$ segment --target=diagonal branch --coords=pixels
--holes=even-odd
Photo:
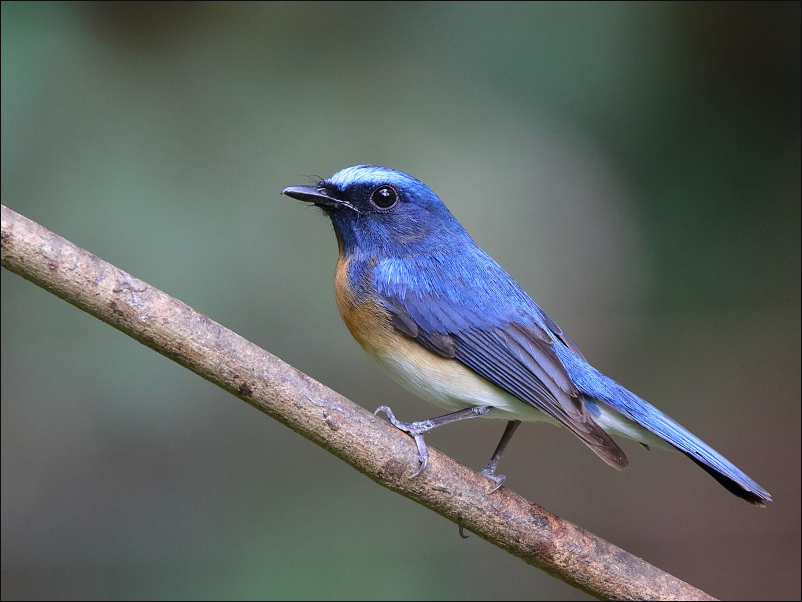
[[[2,266],[18,274],[112,326],[236,396],[319,445],[380,484],[431,509],[521,559],[578,588],[602,599],[715,600],[710,596],[596,536],[560,518],[504,488],[488,496],[493,483],[432,448],[428,467],[419,478],[408,479],[417,466],[416,447],[409,437],[347,399],[174,298],[102,260],[4,206],[2,210]]]

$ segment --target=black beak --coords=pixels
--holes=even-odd
[[[349,203],[335,198],[328,193],[324,188],[316,186],[294,186],[283,189],[282,194],[298,200],[315,204],[315,205],[336,208],[347,207],[353,209],[353,206]]]

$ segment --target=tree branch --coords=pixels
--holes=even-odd
[[[715,600],[710,596],[596,536],[560,518],[504,488],[487,495],[493,483],[430,447],[429,465],[419,478],[409,479],[418,464],[416,448],[411,438],[347,399],[174,298],[102,260],[4,206],[2,210],[2,266],[14,272],[112,326],[236,396],[325,449],[380,484],[427,507],[534,566],[594,596],[605,599]]]

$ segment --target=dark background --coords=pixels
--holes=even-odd
[[[764,485],[777,500],[763,511],[734,498],[683,456],[623,442],[632,466],[622,473],[610,469],[565,431],[543,425],[523,425],[502,464],[510,488],[716,596],[728,599],[800,599],[800,3],[386,3],[2,2],[2,199],[5,204],[210,316],[368,408],[387,403],[404,419],[431,417],[437,410],[402,391],[368,361],[340,321],[333,299],[334,235],[319,211],[279,196],[280,189],[363,162],[410,172],[433,188],[483,247],[561,324],[595,365],[679,420]],[[585,596],[477,538],[461,539],[454,524],[375,484],[279,424],[101,323],[10,273],[2,271],[2,597],[6,599],[577,599]],[[504,426],[500,422],[473,421],[434,432],[427,441],[477,470],[485,464]]]

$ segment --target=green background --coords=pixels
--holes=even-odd
[[[406,394],[370,363],[342,325],[333,301],[334,235],[321,212],[278,195],[281,189],[361,162],[385,165],[410,173],[434,189],[477,240],[566,330],[595,365],[669,413],[759,481],[777,500],[763,511],[737,500],[682,456],[623,442],[632,464],[624,473],[611,470],[565,431],[543,425],[522,426],[501,466],[510,488],[718,597],[729,599],[800,599],[800,3],[388,3],[2,2],[2,199],[5,204],[199,310],[368,408],[388,403],[403,420],[430,417],[438,410]],[[7,271],[2,271],[2,599],[585,599],[583,595],[473,536],[462,541],[454,524],[375,484],[309,442],[155,353]],[[444,428],[426,440],[473,468],[484,466],[504,426],[499,422],[475,421]]]

